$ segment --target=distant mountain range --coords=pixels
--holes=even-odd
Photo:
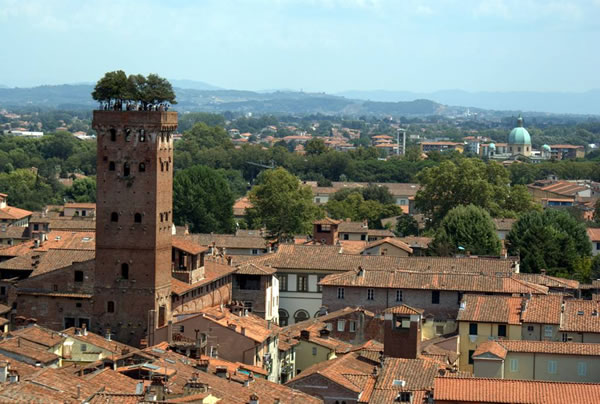
[[[336,94],[279,91],[259,92],[222,89],[204,82],[188,80],[170,80],[175,88],[178,103],[175,108],[179,111],[234,112],[261,114],[269,113],[280,114],[317,114],[358,116],[363,115],[390,116],[415,116],[434,115],[453,116],[463,114],[467,111],[492,114],[496,111],[515,111],[563,114],[587,114],[600,115],[600,89],[583,93],[489,92],[472,93],[458,90],[439,91],[432,93],[418,93],[399,91],[348,91]],[[64,109],[90,109],[98,104],[91,98],[92,84],[83,83],[70,85],[49,85],[27,88],[10,88],[0,85],[0,106],[33,106]]]
[[[531,111],[561,114],[587,114],[600,115],[600,90],[593,90],[579,93],[543,92],[470,92],[459,90],[447,90],[428,93],[419,93],[403,91],[396,91],[376,90],[374,91],[345,91],[336,94],[349,98],[385,102],[394,102],[418,99],[428,99],[442,104],[501,111]]]

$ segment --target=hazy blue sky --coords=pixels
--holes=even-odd
[[[583,91],[600,87],[600,0],[567,1],[505,0],[249,0],[164,1],[0,0],[0,33],[1,41],[0,84],[24,86],[95,81],[107,70],[122,69],[129,73],[157,73],[168,78],[200,80],[222,87],[253,90],[283,88],[333,92],[352,89],[376,89],[426,91],[445,89],[492,90]]]

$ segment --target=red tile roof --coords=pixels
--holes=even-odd
[[[418,315],[423,314],[424,310],[420,309],[414,308],[405,304],[404,304],[393,307],[384,310],[385,313],[397,314]]]
[[[529,298],[523,298],[523,307],[524,309],[521,313],[521,319],[523,323],[552,324],[559,324],[561,317],[561,306],[563,299],[562,295],[534,295]]]
[[[236,271],[236,267],[217,262],[209,258],[205,259],[205,277],[201,280],[197,282],[189,284],[174,278],[171,278],[171,291],[176,294],[181,295],[189,291],[213,282],[218,279],[222,278]]]
[[[505,350],[505,355],[510,352],[521,353],[540,353],[558,355],[589,356],[600,356],[600,344],[594,343],[583,343],[569,342],[547,341],[519,340],[504,340],[487,341],[478,347],[474,355],[479,355],[486,352],[491,352],[502,358],[506,356],[499,356],[496,352],[500,353]]]
[[[63,330],[61,333],[70,336],[75,339],[95,346],[106,350],[115,354],[119,355],[136,350],[135,348],[114,340],[110,340],[97,334],[93,333],[89,331],[86,331],[87,336],[77,330],[79,329],[74,327]]]
[[[464,378],[436,377],[434,383],[434,401],[439,402],[462,402],[484,403],[541,404],[562,404],[566,403],[593,404],[600,402],[600,384],[569,383],[559,382],[498,379]]]
[[[383,244],[389,244],[399,248],[411,254],[414,253],[412,249],[409,245],[398,239],[393,237],[387,237],[382,239],[372,242],[366,245],[363,251]]]
[[[178,236],[172,236],[172,247],[183,251],[193,255],[197,255],[204,252],[208,251],[208,248],[206,247],[191,241],[188,239]]]
[[[5,206],[7,207],[0,209],[0,219],[13,220],[19,220],[32,215],[31,211],[9,206]]]
[[[512,324],[520,324],[520,319],[521,297],[502,296],[494,295],[476,295],[467,294],[463,298],[458,314],[457,321]]]
[[[382,271],[364,270],[361,276],[355,270],[342,273],[329,275],[319,282],[323,286],[367,287],[376,288],[411,289],[442,290],[447,290],[467,292],[485,292],[510,294],[521,293],[546,294],[549,290],[545,287],[502,276],[488,276],[479,274],[418,272],[404,271]]]
[[[594,300],[566,300],[564,303],[564,308],[560,326],[560,331],[573,332],[581,332],[600,333],[600,301]]]
[[[592,242],[600,242],[600,228],[588,228],[587,231],[589,237]]]

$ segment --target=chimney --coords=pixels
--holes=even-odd
[[[78,401],[81,397],[81,386],[79,383],[77,386],[77,392],[76,399],[78,399]]]
[[[232,266],[233,264],[233,258],[231,256],[227,256],[226,258],[227,260],[227,264],[228,266]]]
[[[251,394],[249,404],[259,404],[259,397],[255,394]]]
[[[544,268],[540,270],[541,275],[544,275],[545,277],[546,273],[546,268],[545,270]]]
[[[83,323],[82,325],[83,335],[86,336],[88,335],[87,331],[87,327],[86,323]]]
[[[358,273],[356,274],[360,277],[364,277],[364,272],[365,272],[363,268],[361,267],[363,266],[359,266],[358,269]]]
[[[245,327],[241,327],[241,334],[245,336],[246,334],[246,329]]]
[[[144,383],[143,381],[139,381],[136,385],[135,395],[141,395],[143,393],[144,389]]]
[[[204,372],[207,372],[209,367],[209,360],[205,359],[201,359],[197,361],[196,369],[197,369]]]

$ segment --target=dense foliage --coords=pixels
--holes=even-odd
[[[495,226],[490,216],[487,211],[479,207],[472,205],[467,206],[458,206],[450,210],[445,216],[441,222],[431,246],[430,247],[438,255],[445,256],[465,253],[469,253],[479,255],[500,255],[501,244],[496,232]]]
[[[549,209],[542,212],[529,212],[522,215],[512,228],[506,238],[509,254],[519,256],[521,260],[521,271],[526,272],[540,272],[543,268],[553,274],[566,276],[574,274],[578,263],[578,259],[591,256],[591,245],[584,225],[567,212],[562,210]]]
[[[139,103],[143,109],[148,109],[149,106],[160,104],[166,102],[176,105],[175,94],[171,85],[167,80],[155,74],[150,74],[146,77],[140,74],[127,76],[123,70],[118,71],[108,72],[98,81],[92,93],[92,98],[97,101],[104,103],[108,106],[120,109],[123,104],[130,103]]]
[[[212,232],[225,233],[234,231],[233,211],[234,195],[229,186],[225,177],[222,172],[203,166],[194,166],[187,169],[178,171],[174,176],[173,185],[173,218],[175,223],[179,225],[189,224],[191,231],[195,233],[208,233]]]

